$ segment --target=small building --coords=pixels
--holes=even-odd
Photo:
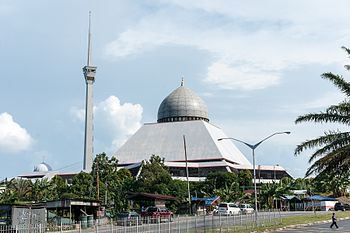
[[[0,224],[16,227],[15,226],[22,228],[29,228],[29,226],[35,225],[44,227],[47,223],[46,218],[46,209],[44,205],[40,204],[24,204],[20,205],[14,204],[0,204]]]
[[[206,197],[202,198],[194,197],[191,198],[192,208],[192,212],[195,214],[200,215],[204,215],[212,213],[215,208],[215,206],[219,204],[220,198],[220,196],[216,196],[212,197]]]
[[[81,216],[94,216],[94,218],[99,217],[100,204],[98,201],[92,200],[68,199],[52,201],[45,202],[45,206],[47,210],[47,215],[48,221],[55,223],[65,222],[68,223],[72,223],[77,222],[81,220]]]
[[[315,196],[310,196],[303,199],[304,205],[304,209],[307,210],[316,210],[327,211],[335,208],[334,207],[334,206],[337,201],[337,199],[335,198],[325,196],[313,195]]]
[[[176,199],[176,197],[168,195],[155,194],[147,193],[129,193],[127,198],[132,202],[132,206],[135,204],[139,204],[141,208],[142,207],[150,206],[165,207],[166,201],[175,201]]]
[[[292,211],[303,211],[304,209],[304,204],[302,200],[298,196],[292,195],[285,195],[281,197],[281,204],[280,208],[281,210]]]

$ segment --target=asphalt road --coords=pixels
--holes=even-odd
[[[308,233],[324,233],[335,232],[350,233],[350,219],[346,219],[348,220],[344,220],[336,221],[339,227],[337,230],[334,226],[333,229],[330,229],[330,226],[331,222],[327,223],[323,223],[312,225],[304,226],[293,228],[285,229],[276,231],[276,232],[281,233],[301,233],[299,232]]]

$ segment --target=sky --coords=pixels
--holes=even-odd
[[[295,120],[298,116],[311,112],[320,112],[328,106],[342,101],[345,97],[328,81],[321,78],[321,74],[330,71],[342,75],[349,80],[344,67],[349,61],[341,46],[350,46],[350,1],[291,0],[283,1],[180,0],[110,1],[66,0],[40,1],[0,0],[0,62],[1,66],[0,87],[0,179],[31,172],[36,165],[44,161],[59,171],[74,171],[82,168],[84,135],[85,83],[81,67],[86,66],[87,52],[88,13],[92,10],[92,63],[98,67],[94,87],[94,104],[95,154],[105,152],[110,156],[145,123],[156,122],[158,106],[166,96],[180,85],[181,77],[185,77],[185,85],[197,93],[207,104],[211,123],[222,128],[227,135],[254,144],[274,132],[291,131],[291,135],[276,135],[256,148],[256,163],[264,165],[281,165],[294,177],[303,177],[307,168],[310,151],[294,157],[295,146],[302,142],[321,135],[327,130],[342,129],[339,125],[319,125],[311,123],[295,124]],[[251,150],[244,145],[234,143],[251,162]]]

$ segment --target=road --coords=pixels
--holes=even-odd
[[[145,223],[141,225],[133,226],[117,226],[113,224],[78,230],[72,230],[68,233],[167,233],[200,232],[211,232],[215,229],[219,229],[221,227],[226,231],[228,228],[233,229],[240,226],[247,227],[253,227],[254,214],[250,214],[248,215],[222,216],[206,216],[174,217],[172,222],[166,221],[159,224],[151,223],[153,224]],[[296,212],[259,212],[258,217],[259,224],[265,224],[272,225],[279,222],[281,218],[294,215],[310,215],[315,213],[310,211],[304,212],[305,211]],[[302,232],[299,230],[293,229],[289,229],[283,232]],[[328,231],[323,232],[329,232],[329,225],[328,223],[322,227]],[[341,225],[343,229],[350,229],[350,224],[348,228],[344,227]],[[318,214],[322,214],[322,212],[318,212]],[[310,232],[316,232],[315,230]],[[339,232],[345,232],[344,230]],[[322,232],[318,230],[317,232]]]
[[[242,225],[240,226],[253,225],[254,215],[250,213],[250,215],[222,216],[210,216],[184,217],[174,218],[172,222],[167,221],[160,224],[144,224],[137,226],[124,227],[120,226],[100,226],[98,232],[100,233],[110,232],[117,233],[136,233],[134,232],[143,233],[153,233],[151,232],[167,233],[190,232],[210,232],[214,229],[218,229],[221,225],[225,230],[229,224],[230,227]],[[296,212],[260,212],[258,217],[260,223],[270,223],[275,221],[279,221],[280,217],[284,217],[294,215],[298,215],[313,214],[313,212],[303,212],[305,211]],[[82,233],[89,232],[97,232],[96,230],[92,229],[85,229]]]
[[[308,233],[326,233],[333,232],[350,233],[350,219],[346,219],[348,220],[341,220],[337,222],[337,223],[339,227],[337,230],[334,226],[333,229],[330,229],[330,226],[331,222],[327,223],[323,223],[306,226],[304,226],[275,231],[275,232],[282,233],[301,233],[299,232]]]

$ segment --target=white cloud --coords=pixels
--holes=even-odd
[[[119,99],[115,96],[111,96],[97,105],[95,110],[96,120],[97,122],[104,123],[105,129],[110,129],[113,135],[112,146],[113,148],[117,148],[125,142],[127,138],[136,132],[141,126],[142,113],[143,111],[142,106],[138,104],[127,103],[121,104]]]
[[[123,32],[113,41],[106,46],[106,54],[113,57],[122,57],[142,53],[156,47],[170,44],[188,46],[209,52],[214,60],[208,69],[206,80],[221,87],[247,90],[245,81],[237,81],[238,75],[240,80],[247,80],[251,83],[256,83],[249,89],[261,89],[277,84],[283,70],[300,65],[316,63],[321,64],[328,64],[343,61],[345,57],[338,48],[350,41],[350,16],[346,10],[350,5],[345,1],[340,1],[336,3],[329,1],[312,1],[308,2],[302,1],[200,1],[168,0],[170,1],[150,1],[155,5],[153,10]],[[226,69],[236,76],[221,77],[224,68],[218,68],[218,64],[226,64]]]
[[[341,102],[345,99],[345,95],[340,92],[326,92],[314,99],[303,102],[304,103],[292,104],[287,105],[280,107],[285,111],[286,111],[300,115],[304,114],[307,112],[323,111],[330,106]]]
[[[15,122],[12,116],[8,113],[5,112],[0,114],[0,151],[6,152],[9,153],[16,153],[24,151],[29,149],[33,142],[31,135],[27,132],[25,128],[22,128],[19,124]]]
[[[95,139],[98,141],[109,141],[110,145],[106,148],[103,149],[106,151],[110,151],[114,152],[119,147],[126,141],[128,137],[132,135],[141,127],[142,123],[141,122],[143,109],[141,105],[139,104],[126,103],[122,104],[117,96],[111,96],[99,103],[94,107],[94,117]],[[81,121],[84,121],[85,110],[82,109],[72,108],[72,113],[75,113],[76,118]]]
[[[76,107],[72,107],[70,111],[70,113],[75,117],[73,118],[79,121],[84,121],[85,119],[85,111],[84,109],[80,109]]]
[[[250,90],[263,89],[268,87],[274,85],[278,84],[279,80],[279,76],[276,74],[265,72],[256,73],[246,67],[238,67],[230,66],[227,64],[220,62],[216,62],[211,65],[208,69],[208,75],[205,81],[216,85],[223,89],[235,89]]]
[[[340,92],[327,92],[322,96],[314,100],[302,104],[301,108],[306,110],[313,109],[320,109],[325,110],[323,109],[327,108],[332,105],[339,103],[344,100],[345,100],[345,95]]]

